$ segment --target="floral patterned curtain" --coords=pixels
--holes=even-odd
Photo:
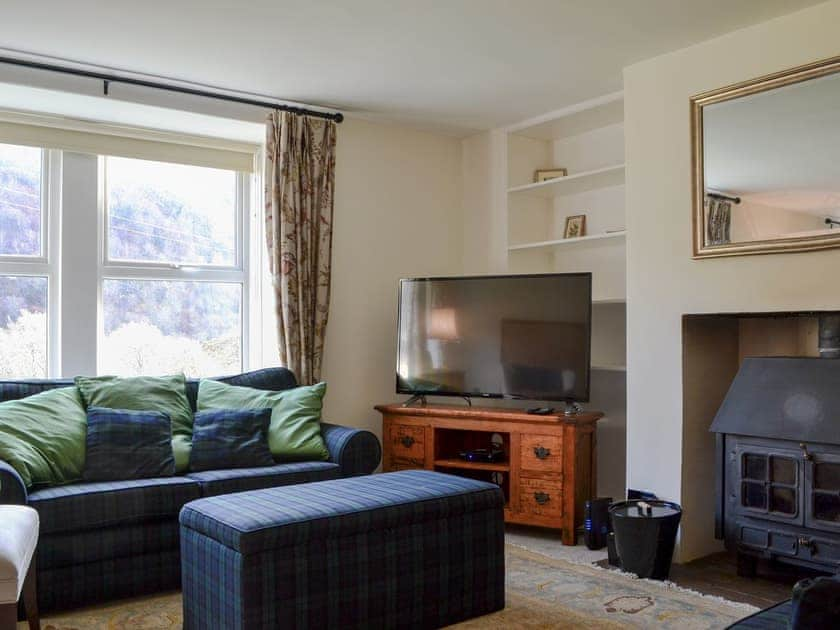
[[[331,252],[336,134],[335,122],[278,110],[268,117],[267,126],[265,193],[265,213],[269,266],[276,294],[278,337],[278,346],[281,363],[294,372],[302,385],[319,382],[330,298]]]
[[[707,196],[706,198],[707,214],[707,245],[720,245],[730,243],[731,209],[731,203],[725,200]]]

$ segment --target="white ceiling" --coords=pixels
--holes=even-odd
[[[321,0],[305,2],[290,0],[143,0],[92,0],[20,2],[0,0],[0,47],[288,99],[458,133],[506,124],[622,88],[622,68],[632,63],[818,3],[814,0],[425,0]]]

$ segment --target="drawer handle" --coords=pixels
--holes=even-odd
[[[400,439],[401,444],[406,448],[410,448],[415,442],[415,439],[411,436],[409,436],[405,435],[407,436],[402,436]]]
[[[544,505],[550,501],[550,495],[547,493],[539,491],[534,493],[534,498],[538,505]]]
[[[546,459],[551,455],[551,450],[543,447],[544,446],[537,446],[533,449],[536,457],[542,460]]]

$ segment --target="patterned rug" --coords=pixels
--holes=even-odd
[[[462,629],[511,628],[547,629],[580,628],[654,628],[688,630],[722,628],[754,611],[752,607],[694,593],[670,584],[636,579],[621,573],[549,557],[507,544],[507,607],[502,611],[453,626]],[[181,628],[181,593],[169,593],[113,603],[46,617],[41,625],[46,630],[154,630]]]

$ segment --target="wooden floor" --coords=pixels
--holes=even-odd
[[[758,574],[755,578],[739,577],[736,572],[736,564],[734,556],[724,552],[705,557],[685,564],[676,564],[672,566],[670,578],[677,585],[709,595],[719,596],[732,601],[742,602],[761,608],[765,608],[790,598],[792,586],[800,579],[820,575],[802,568],[777,563],[759,562]],[[598,565],[609,566],[606,561],[600,561]]]

